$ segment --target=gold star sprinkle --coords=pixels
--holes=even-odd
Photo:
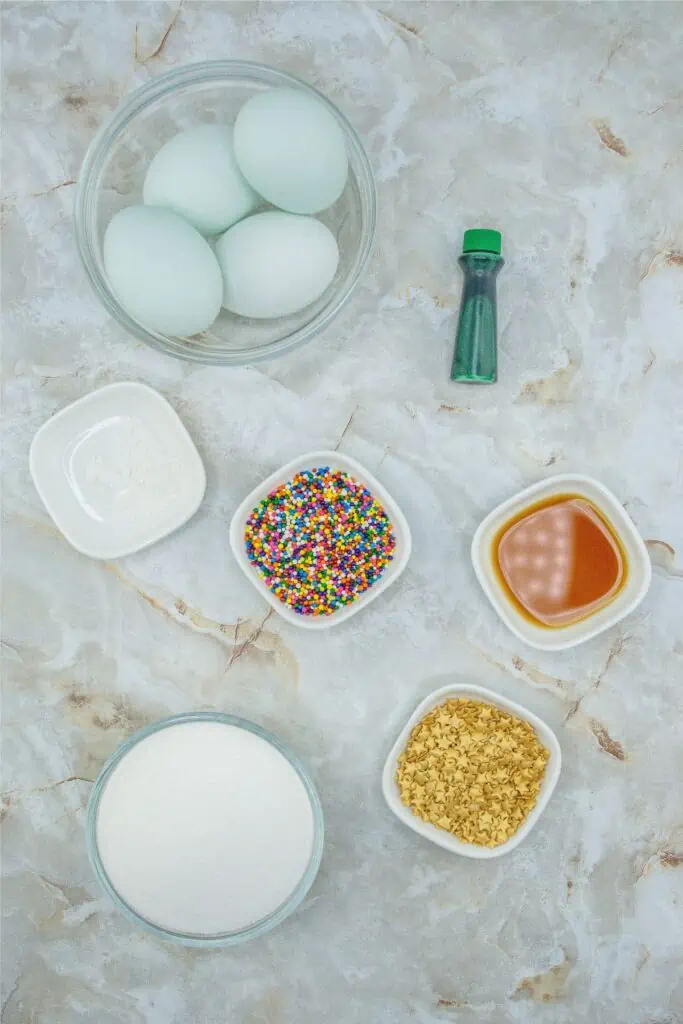
[[[405,749],[398,759],[397,780],[402,803],[421,819],[447,831],[462,841],[490,847],[504,843],[519,829],[536,803],[549,757],[530,724],[492,705],[461,698],[451,698],[435,708],[413,728]]]

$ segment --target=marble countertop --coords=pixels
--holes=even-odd
[[[429,1024],[446,1021],[462,1024],[672,1024],[683,1020],[683,578],[683,302],[683,11],[679,3],[115,3],[3,3],[4,124],[3,239],[4,391],[4,835],[3,1024]],[[380,201],[378,248],[356,298],[322,338],[290,356],[255,368],[224,370],[175,362],[133,341],[105,314],[85,281],[72,236],[73,185],[88,140],[130,89],[170,67],[199,59],[233,57],[274,63],[311,81],[339,105],[363,136],[376,171]],[[238,949],[205,953],[168,946],[132,929],[99,892],[85,856],[82,829],[90,786],[105,758],[136,728],[159,717],[199,707],[243,713],[277,732],[310,763],[324,802],[328,837],[321,873],[298,915],[264,939]],[[467,550],[476,525],[496,502],[558,470],[596,475],[618,495],[649,544],[658,569],[645,604],[620,626],[573,651],[549,655],[525,648],[497,619],[474,579]],[[237,501],[267,473],[307,449],[335,447],[361,460],[394,493],[413,526],[413,559],[400,581],[351,622],[318,636],[275,617],[229,556],[227,524]],[[565,758],[559,786],[537,829],[513,854],[490,863],[460,859],[421,840],[393,817],[380,797],[379,768],[406,713],[433,688],[455,678],[494,688],[540,714],[557,732]],[[187,528],[143,553],[112,563],[93,562],[72,550],[52,525],[29,479],[26,453],[35,430],[56,410],[107,382],[136,379],[158,388],[180,413],[207,463],[208,498]],[[500,383],[470,390],[447,380],[461,280],[455,263],[464,228],[484,224],[502,228],[507,263],[500,277]]]

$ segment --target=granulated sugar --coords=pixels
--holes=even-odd
[[[231,724],[207,721],[191,721],[170,725],[146,737],[128,751],[113,770],[102,793],[97,816],[96,841],[102,865],[119,897],[141,917],[168,931],[207,936],[241,930],[271,915],[292,895],[310,863],[314,841],[314,816],[309,795],[298,773],[282,753],[260,736]]]

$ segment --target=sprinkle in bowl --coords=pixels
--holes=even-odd
[[[521,843],[535,826],[548,803],[557,783],[561,767],[561,749],[555,734],[546,723],[520,705],[490,690],[475,685],[453,684],[436,690],[419,704],[400,733],[390,752],[384,767],[382,778],[383,793],[388,806],[403,823],[425,838],[453,853],[476,859],[491,859],[510,852]],[[402,802],[397,781],[399,760],[407,745],[414,729],[429,713],[450,699],[466,699],[493,706],[532,726],[537,738],[549,754],[541,786],[535,804],[515,833],[505,842],[493,847],[462,841],[450,832],[418,817]]]
[[[378,480],[354,459],[333,451],[319,451],[300,456],[272,474],[247,496],[235,512],[230,526],[230,543],[238,564],[263,597],[284,619],[302,628],[313,629],[329,628],[349,618],[381,594],[402,573],[410,557],[411,539],[409,526],[398,505]],[[255,557],[254,544],[255,522],[260,512],[273,502],[278,513],[278,496],[284,488],[288,496],[308,482],[317,487],[322,479],[333,478],[331,486],[339,482],[339,474],[347,474],[350,494],[341,505],[361,501],[362,515],[369,514],[368,522],[360,522],[362,544],[351,552],[347,548],[341,555],[341,576],[353,584],[340,596],[333,582],[327,587],[317,587],[316,575],[320,567],[311,568],[310,560],[305,566],[294,566],[278,578],[285,581],[278,587],[267,558]],[[288,596],[286,589],[297,575],[313,584],[307,589],[319,601],[321,592],[334,594],[330,604],[316,613],[304,613],[296,610],[296,601]],[[318,540],[309,522],[306,508],[300,506],[293,521],[287,515],[286,528],[303,531],[313,535],[308,544],[309,559],[312,549],[329,550],[329,522],[321,524],[322,537]],[[357,586],[352,582],[359,577],[353,571],[360,565],[361,577]],[[325,512],[327,516],[334,505],[328,504]],[[329,471],[323,478],[321,470]]]

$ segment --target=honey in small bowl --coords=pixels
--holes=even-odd
[[[614,529],[592,502],[579,494],[559,494],[529,506],[504,523],[495,536],[492,549],[494,567],[500,583],[511,602],[528,621],[549,628],[560,628],[587,618],[612,601],[626,584],[628,568],[624,549]]]

